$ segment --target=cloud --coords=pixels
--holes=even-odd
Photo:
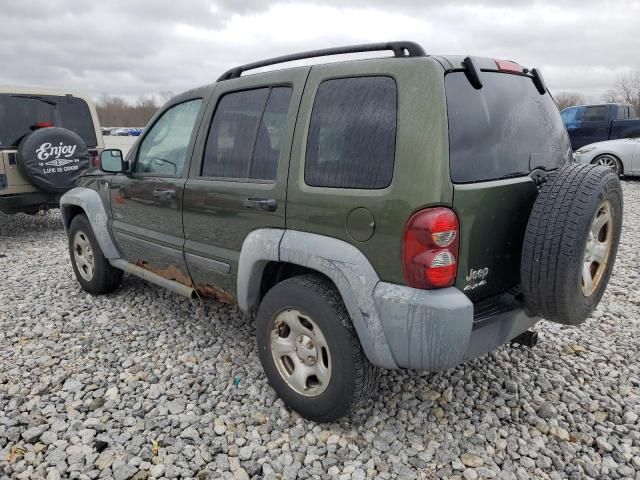
[[[354,43],[403,39],[417,40],[430,53],[456,53],[514,59],[524,65],[541,67],[552,91],[572,90],[598,97],[610,87],[619,73],[640,67],[640,37],[637,33],[637,20],[640,16],[640,2],[634,0],[605,3],[594,0],[483,1],[469,0],[455,3],[443,0],[392,2],[377,0],[282,0],[278,2],[259,0],[190,0],[187,4],[165,0],[113,0],[102,2],[87,2],[83,0],[22,0],[18,2],[5,2],[0,12],[0,44],[3,50],[3,68],[0,72],[0,83],[40,85],[87,91],[96,97],[103,93],[122,95],[132,99],[141,94],[170,90],[177,92],[214,81],[220,73],[234,65],[302,50]]]

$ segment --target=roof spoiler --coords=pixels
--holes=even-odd
[[[471,85],[476,89],[481,89],[483,85],[481,78],[481,70],[472,57],[468,56],[462,62],[465,68],[464,72]],[[523,67],[522,74],[528,76],[527,74],[530,73],[534,84],[538,92],[543,96],[547,91],[546,84],[539,69],[535,68],[531,70],[525,69]]]
[[[476,65],[472,57],[468,56],[462,62],[465,68],[465,74],[472,86],[476,89],[481,89],[483,86],[480,76],[480,69]]]

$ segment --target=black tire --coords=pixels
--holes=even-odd
[[[112,266],[104,256],[92,230],[89,220],[84,214],[79,214],[74,217],[70,225],[68,233],[68,241],[70,258],[74,272],[78,281],[84,290],[94,295],[110,293],[117,289],[121,283],[123,276],[123,271]],[[93,274],[90,279],[85,278],[80,272],[80,267],[77,263],[76,256],[74,252],[74,239],[78,233],[83,235],[90,244],[93,255],[94,265]]]
[[[597,306],[606,288],[615,260],[621,232],[623,208],[623,196],[618,176],[606,167],[576,164],[571,164],[550,177],[541,190],[531,213],[524,239],[521,268],[522,289],[526,306],[535,314],[558,323],[569,325],[577,325],[583,322]],[[604,207],[610,213],[611,222],[598,231],[609,246],[602,262],[589,263],[592,259],[586,245],[596,216],[604,215]],[[592,283],[591,291],[583,281],[583,269],[588,263],[591,268],[595,265],[598,281]]]
[[[604,163],[608,164],[610,169],[619,176],[624,175],[623,166],[619,158],[614,155],[610,154],[603,154],[595,158],[592,162],[593,165],[600,166],[606,166]]]
[[[293,277],[283,281],[270,289],[263,299],[258,311],[256,325],[259,357],[265,372],[272,386],[285,403],[306,418],[320,422],[329,422],[350,414],[370,397],[377,378],[377,369],[368,360],[362,348],[354,328],[340,296],[333,284],[320,275],[311,274]],[[288,310],[297,310],[312,319],[320,329],[327,343],[332,370],[330,378],[324,391],[316,396],[305,396],[298,393],[290,386],[278,369],[272,354],[271,337],[276,318],[281,313]]]

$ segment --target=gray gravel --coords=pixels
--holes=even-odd
[[[599,309],[581,328],[567,328],[546,322],[539,324],[540,344],[535,350],[506,347],[445,373],[384,372],[370,406],[338,424],[321,425],[301,419],[276,398],[261,371],[253,338],[253,321],[232,307],[192,302],[128,276],[116,293],[96,299],[84,293],[76,283],[67,257],[65,237],[57,213],[0,218],[0,476],[19,478],[200,478],[418,478],[511,479],[542,478],[640,478],[640,259],[640,181],[625,181],[625,226],[614,277]]]

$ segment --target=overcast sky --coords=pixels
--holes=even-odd
[[[103,93],[135,99],[138,95],[170,90],[176,93],[214,81],[221,72],[237,64],[302,50],[373,41],[414,40],[422,44],[428,53],[454,53],[512,59],[530,67],[540,67],[552,91],[576,91],[597,99],[612,85],[616,77],[627,70],[640,69],[640,1],[552,0],[468,0],[464,1],[428,0],[401,1],[375,0],[274,1],[256,0],[0,0],[0,47],[2,63],[0,84],[52,86],[85,91],[96,97]]]

